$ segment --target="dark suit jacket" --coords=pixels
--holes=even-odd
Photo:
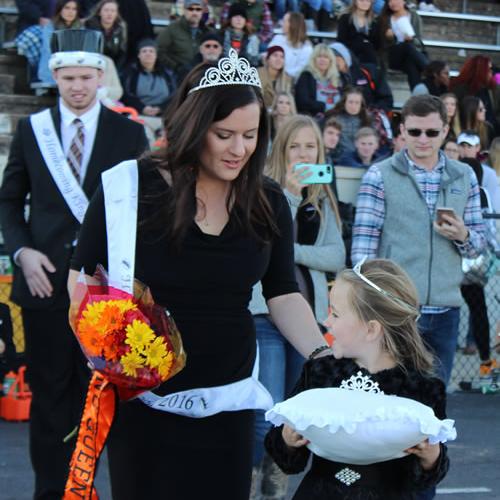
[[[14,281],[12,291],[12,300],[22,307],[33,309],[63,308],[68,306],[66,287],[69,265],[73,250],[73,245],[79,229],[79,223],[74,217],[57,187],[41,155],[28,117],[20,121],[13,140],[0,192],[0,218],[6,249],[11,256],[20,248],[24,246],[36,249],[47,255],[56,268],[55,274],[48,273],[54,290],[52,297],[43,299],[31,296],[22,272],[18,266],[14,266]],[[102,106],[100,112],[94,144],[82,188],[89,199],[97,189],[103,171],[125,160],[138,158],[147,148],[147,140],[142,126]],[[59,107],[54,107],[51,111],[56,131],[60,135],[60,119]],[[29,193],[30,218],[25,220],[24,212],[25,200]]]

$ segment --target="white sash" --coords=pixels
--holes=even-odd
[[[138,167],[136,161],[126,161],[102,173],[102,180],[104,193],[107,235],[109,284],[132,294],[135,263],[135,237],[137,230],[138,183]],[[257,354],[251,376],[236,382],[220,386],[187,390],[166,395],[161,397],[151,392],[147,392],[137,397],[145,404],[155,409],[195,418],[207,417],[225,411],[235,411],[247,409],[269,410],[273,405],[272,396],[258,380],[259,356],[257,345]]]
[[[30,120],[40,151],[50,173],[72,213],[81,225],[88,206],[88,199],[72,172],[68,164],[59,140],[59,138],[55,130],[50,110],[48,109],[30,116]]]

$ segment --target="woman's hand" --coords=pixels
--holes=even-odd
[[[292,448],[299,448],[308,444],[310,442],[302,437],[304,436],[299,434],[294,430],[290,427],[286,425],[283,426],[282,435],[283,439],[287,445]]]
[[[391,28],[387,29],[385,33],[385,37],[390,40],[392,40],[394,37],[394,33]]]
[[[404,451],[407,453],[416,455],[420,460],[421,465],[424,470],[428,470],[432,469],[435,465],[439,457],[441,452],[439,443],[432,445],[430,444],[428,439]]]
[[[295,165],[291,165],[287,170],[285,185],[286,189],[292,194],[296,196],[300,196],[304,185],[303,181],[312,175],[308,167],[302,167],[294,170]]]
[[[405,35],[404,39],[406,42],[410,42],[412,41],[414,37],[409,35]]]

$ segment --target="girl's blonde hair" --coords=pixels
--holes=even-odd
[[[457,138],[461,131],[461,128],[459,114],[459,106],[457,96],[453,93],[443,93],[440,97],[444,104],[445,99],[450,98],[454,99],[456,107],[455,113],[451,120],[448,124],[451,130]]]
[[[323,43],[316,44],[309,59],[308,64],[305,68],[305,71],[309,71],[313,75],[316,80],[326,79],[328,81],[335,87],[339,87],[339,74],[334,53],[330,47]],[[316,66],[316,62],[315,61],[318,56],[327,56],[330,61],[330,65],[326,75],[322,75]]]
[[[277,105],[279,98],[283,96],[287,97],[290,103],[290,115],[296,115],[297,113],[296,105],[294,97],[290,92],[284,91],[280,91],[276,93],[272,104],[271,113],[273,117],[276,116],[277,112]]]
[[[322,135],[319,128],[314,119],[308,116],[298,114],[288,119],[279,129],[273,143],[266,170],[266,174],[279,183],[281,187],[285,187],[289,152],[292,143],[301,129],[306,128],[312,128],[316,139],[318,151],[317,163],[325,163],[325,156]],[[324,198],[327,198],[336,217],[338,226],[340,226],[340,218],[336,199],[329,185],[323,184],[313,184],[305,186],[308,193],[303,204],[312,204],[322,219],[321,203]]]
[[[496,137],[491,143],[489,149],[489,159],[491,167],[496,171],[497,176],[500,176],[500,137]]]
[[[434,357],[426,348],[417,327],[417,322],[419,315],[418,293],[408,274],[398,265],[392,261],[384,259],[376,259],[365,262],[359,271],[368,280],[384,291],[382,292],[366,282],[352,269],[345,269],[338,274],[337,280],[341,280],[350,285],[349,299],[358,318],[366,323],[374,319],[381,324],[383,329],[383,347],[403,370],[411,368],[423,374],[430,375],[434,374]]]

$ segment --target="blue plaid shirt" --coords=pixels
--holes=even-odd
[[[385,217],[385,200],[383,180],[380,170],[376,164],[369,168],[364,176],[358,193],[351,256],[353,264],[359,261],[365,256],[369,258],[376,258],[382,229]],[[478,256],[485,244],[484,227],[480,203],[479,186],[476,176],[472,168],[468,167],[470,178],[470,190],[463,217],[465,225],[469,231],[469,236],[464,243],[454,242],[459,252],[463,257],[474,258]],[[441,183],[441,179],[445,164],[445,155],[440,152],[437,164],[430,172],[414,163],[405,151],[405,156],[416,179],[421,192],[426,201],[430,216],[434,219],[436,205]],[[426,305],[420,310],[424,314],[446,312],[450,308],[437,307]]]

